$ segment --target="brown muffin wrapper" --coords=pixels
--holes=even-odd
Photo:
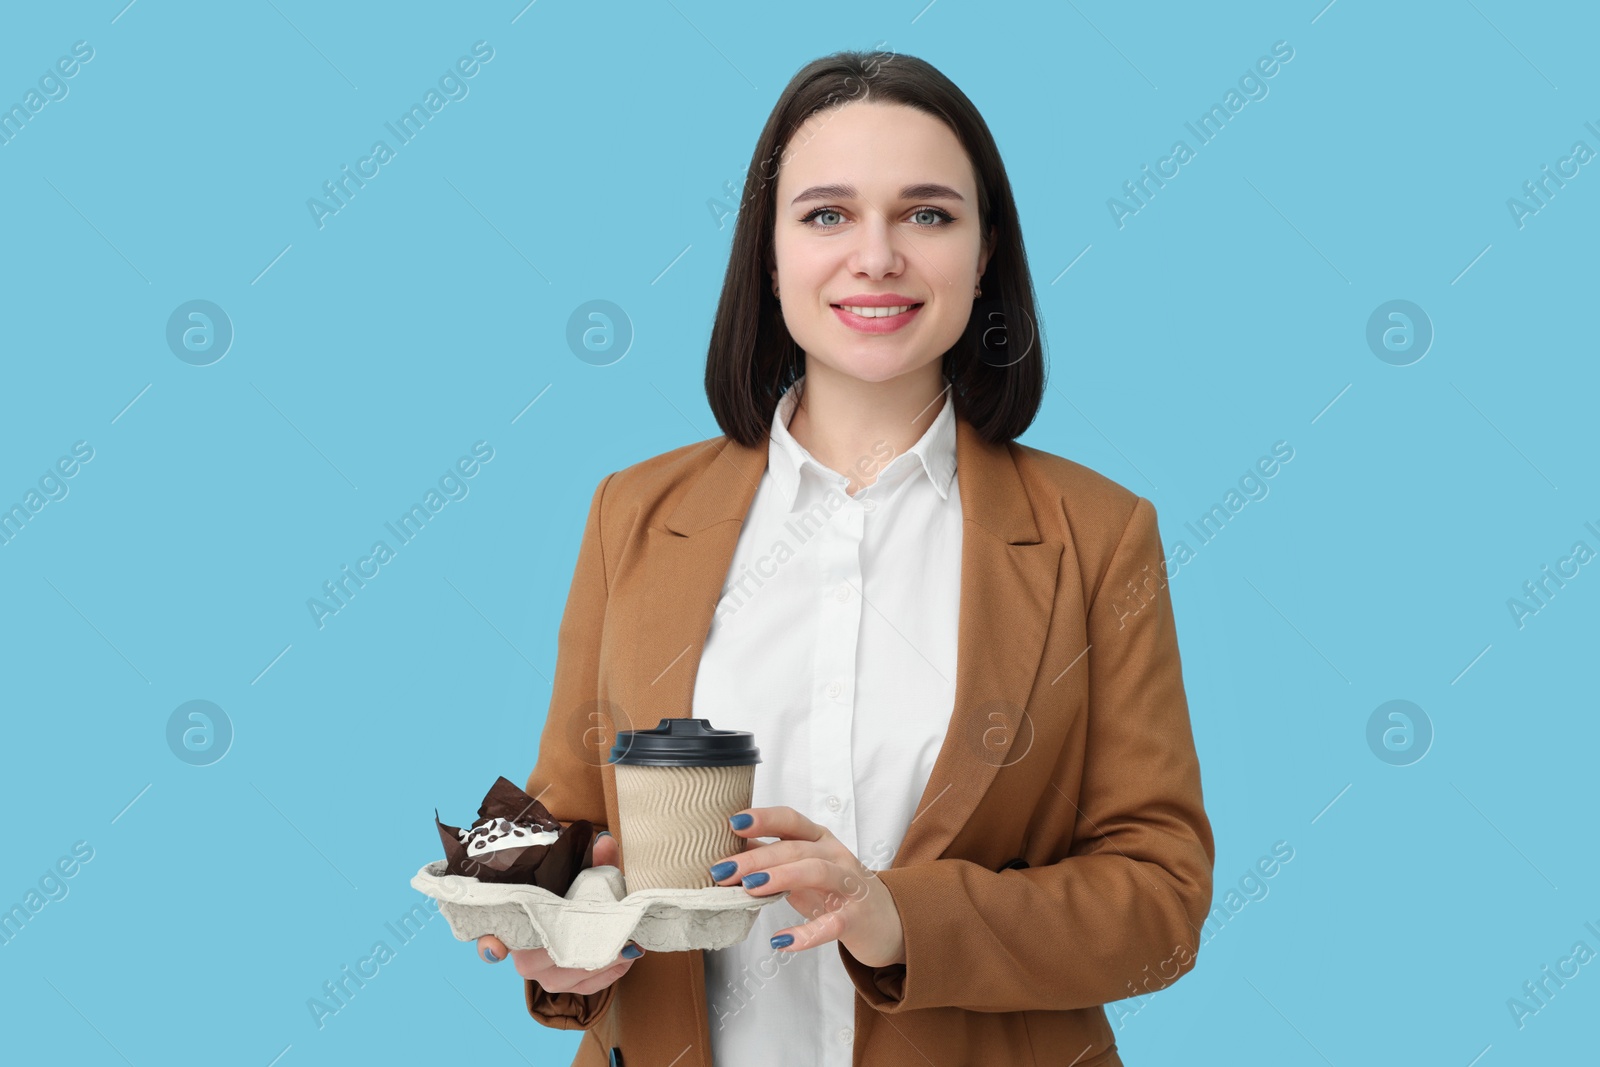
[[[479,809],[479,821],[502,818],[533,832],[556,831],[560,835],[554,843],[501,849],[475,859],[468,856],[466,845],[460,838],[460,829],[443,824],[435,811],[435,820],[444,848],[448,874],[471,877],[485,883],[532,884],[564,898],[577,874],[592,865],[592,847],[596,832],[591,821],[577,820],[564,828],[541,803],[501,775],[487,793]]]

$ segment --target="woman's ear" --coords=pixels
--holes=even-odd
[[[997,228],[992,226],[983,241],[980,255],[977,274],[980,279],[996,247],[997,239]]]

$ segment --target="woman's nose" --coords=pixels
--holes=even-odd
[[[877,213],[869,213],[854,235],[856,244],[852,252],[852,266],[857,272],[878,275],[897,271],[902,262],[904,253],[899,246],[903,238],[894,231],[892,222]]]

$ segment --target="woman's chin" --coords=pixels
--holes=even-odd
[[[879,344],[848,344],[841,349],[835,349],[820,357],[815,350],[801,348],[806,354],[808,368],[825,369],[827,373],[873,383],[888,382],[923,369],[927,364],[939,362],[939,354],[918,358]]]

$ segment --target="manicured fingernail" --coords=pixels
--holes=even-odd
[[[742,885],[746,888],[751,888],[758,887],[765,884],[769,881],[770,877],[769,873],[765,871],[759,871],[746,876],[742,881]]]
[[[714,881],[722,881],[731,875],[737,868],[737,861],[724,861],[709,868],[710,874]]]
[[[606,837],[613,836],[610,831],[603,831],[597,836],[602,837]]]
[[[483,956],[490,962],[498,962],[501,958],[494,954],[493,950],[487,946],[485,946],[482,951]]]
[[[795,938],[790,934],[782,934],[771,937],[771,947],[776,949],[787,947],[793,944]]]
[[[629,943],[622,951],[621,955],[626,959],[635,959],[644,954],[644,950],[635,944]]]
[[[740,813],[730,817],[730,823],[734,830],[741,830],[749,828],[753,822],[753,816],[747,813]]]

